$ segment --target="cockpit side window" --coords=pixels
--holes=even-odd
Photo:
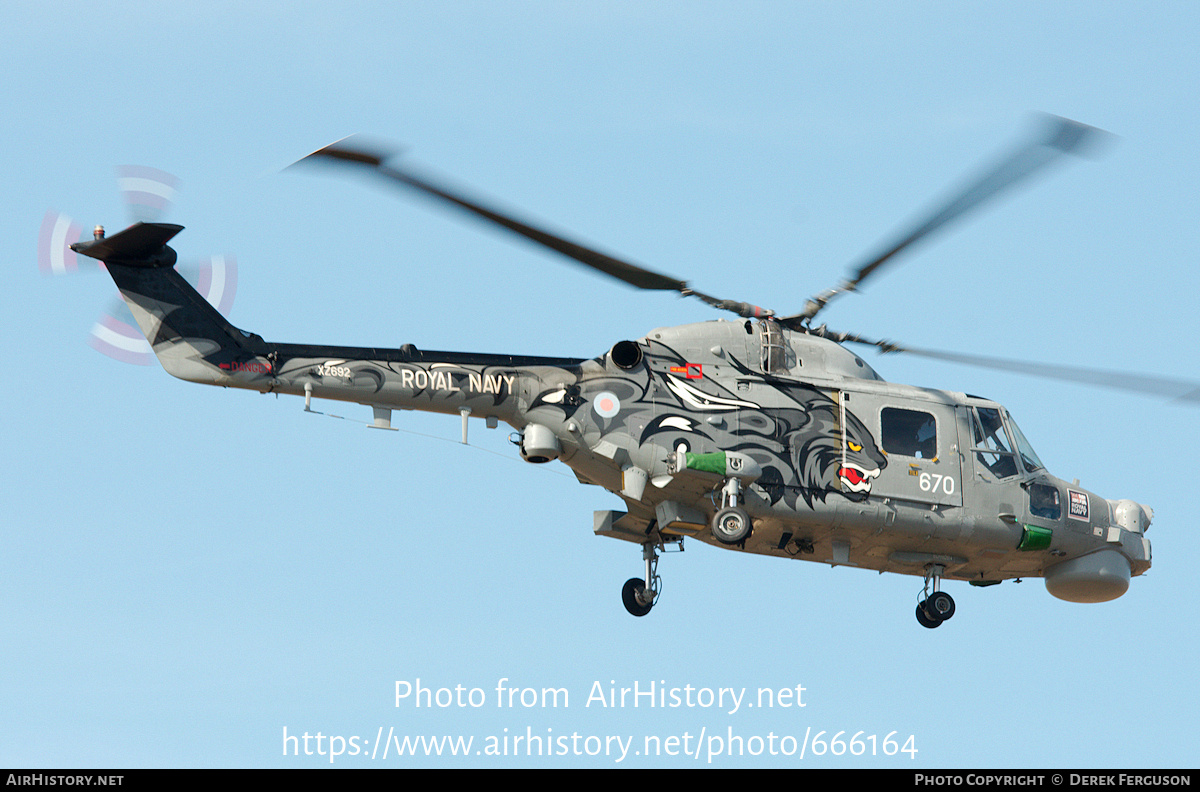
[[[1038,483],[1031,483],[1028,487],[1031,515],[1050,520],[1059,520],[1061,516],[1061,508],[1058,488],[1050,485]]]
[[[996,477],[1001,479],[1016,475],[1018,471],[1015,455],[1012,451],[999,410],[994,408],[976,407],[973,414],[973,441],[977,460]]]

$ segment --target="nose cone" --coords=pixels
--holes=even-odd
[[[1151,544],[1145,536],[1153,519],[1153,510],[1148,506],[1129,500],[1109,501],[1113,518],[1113,524],[1108,530],[1106,538],[1110,543],[1119,541],[1121,551],[1130,563],[1133,576],[1143,575],[1151,566]]]
[[[1128,590],[1131,574],[1130,561],[1120,552],[1108,548],[1091,554],[1069,560],[1048,568],[1044,573],[1045,584],[1048,592],[1057,598],[1072,602],[1087,603],[1104,602],[1118,598]]]
[[[1117,501],[1110,501],[1115,523],[1128,531],[1139,534],[1145,534],[1153,520],[1153,510],[1149,507],[1130,500],[1121,500]]]

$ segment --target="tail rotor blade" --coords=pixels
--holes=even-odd
[[[154,362],[154,355],[151,347],[142,333],[132,321],[132,316],[123,301],[119,298],[101,317],[93,327],[88,340],[89,346],[107,356],[121,362],[137,365],[149,366]]]
[[[78,259],[76,253],[70,248],[71,244],[77,243],[84,240],[82,228],[66,215],[49,209],[44,218],[39,232],[38,243],[38,260],[39,270],[45,275],[60,275],[73,273],[78,270]]]
[[[236,294],[238,273],[236,259],[230,255],[214,255],[202,261],[196,273],[182,273],[211,305],[227,318]]]
[[[92,348],[117,361],[137,365],[152,365],[155,361],[153,350],[138,327],[123,300],[118,296],[90,331],[88,343]],[[237,266],[234,257],[217,255],[201,261],[198,266],[177,267],[181,273],[213,307],[226,317],[233,304],[237,283]]]
[[[136,230],[139,223],[164,228],[163,239],[153,239],[151,247],[156,246],[178,230],[179,226],[167,226],[156,221],[172,206],[178,192],[180,179],[164,171],[146,166],[126,165],[117,167],[118,183],[123,199],[135,221],[133,226],[106,240],[100,241],[86,239],[82,228],[69,217],[52,210],[47,212],[39,233],[38,255],[39,269],[46,274],[64,274],[78,271],[80,260],[72,246],[77,245],[82,250],[116,245],[118,239],[148,233],[153,229]],[[118,297],[92,326],[87,344],[106,356],[122,362],[139,365],[152,365],[155,359],[151,346],[135,323],[122,298]],[[211,305],[227,316],[235,299],[238,277],[236,259],[230,255],[216,255],[200,261],[198,265],[180,267],[181,272]]]
[[[124,165],[117,168],[118,185],[133,220],[149,223],[159,221],[172,205],[178,193],[179,179],[171,174],[151,167],[134,165]]]

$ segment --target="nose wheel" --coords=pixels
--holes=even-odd
[[[713,536],[723,544],[734,545],[744,542],[750,535],[752,526],[750,517],[742,508],[735,506],[724,508],[717,513],[712,521],[711,530]]]
[[[713,518],[711,525],[711,534],[720,542],[727,545],[742,545],[752,533],[752,522],[748,513],[741,507],[742,499],[741,481],[736,477],[729,477],[723,486],[721,497],[722,507]]]
[[[916,608],[916,619],[923,626],[930,629],[936,628],[955,614],[955,604],[953,598],[947,593],[940,591],[940,583],[944,568],[939,565],[932,565],[927,569],[922,597]]]

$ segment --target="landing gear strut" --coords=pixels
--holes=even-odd
[[[951,618],[955,612],[955,603],[950,595],[940,590],[941,578],[945,568],[940,565],[930,565],[926,570],[924,587],[921,600],[916,607],[916,619],[923,626],[930,629],[938,627],[943,622]]]
[[[647,541],[642,546],[645,565],[645,572],[644,579],[632,578],[625,582],[622,591],[622,601],[628,612],[634,616],[641,617],[649,613],[661,592],[661,582],[657,572],[657,566],[658,556],[655,542]]]

